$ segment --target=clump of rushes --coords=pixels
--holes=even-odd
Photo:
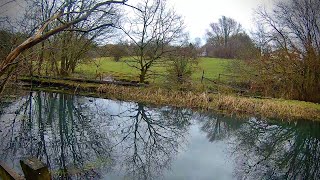
[[[129,100],[133,101],[149,103],[157,105],[168,105],[172,106],[194,108],[202,110],[210,110],[217,111],[228,114],[232,114],[240,116],[259,116],[267,118],[278,118],[284,120],[304,119],[313,120],[320,120],[320,105],[311,105],[308,103],[295,103],[277,99],[260,99],[241,97],[229,95],[217,94],[211,94],[203,92],[192,92],[169,90],[156,87],[127,87],[111,85],[102,85],[97,89],[102,97],[124,100]]]

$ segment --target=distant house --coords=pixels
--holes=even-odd
[[[199,50],[199,57],[207,57],[208,55],[208,51],[206,45],[202,46]]]

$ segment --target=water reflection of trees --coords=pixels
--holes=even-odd
[[[114,101],[80,97],[70,95],[36,92],[12,104],[3,110],[6,115],[0,118],[0,135],[3,140],[0,143],[0,158],[8,162],[13,166],[18,164],[20,158],[26,156],[34,156],[47,163],[53,171],[54,178],[68,179],[72,178],[83,179],[98,178],[110,174],[114,171],[124,173],[122,176],[132,179],[151,179],[160,175],[163,169],[168,168],[178,149],[183,141],[192,113],[186,110],[179,110],[171,108],[154,109],[146,107],[139,103],[120,103]],[[108,107],[108,103],[119,108]]]
[[[266,179],[317,179],[320,175],[320,131],[319,133],[320,124],[315,122],[308,122],[300,121],[289,123],[277,123],[273,124],[262,121],[257,121],[256,119],[252,119],[239,130],[236,135],[237,136],[235,150],[237,152],[237,156],[241,158],[238,175],[241,177],[248,177],[252,178],[263,177]]]
[[[130,107],[119,113],[111,115],[114,127],[118,127],[117,131],[115,131],[117,139],[115,148],[119,153],[120,158],[122,162],[118,165],[125,167],[126,174],[124,176],[129,179],[152,179],[161,176],[161,172],[165,169],[170,167],[171,161],[177,153],[180,146],[184,141],[184,137],[192,115],[191,111],[169,108],[155,109],[147,107],[140,103],[129,104]]]
[[[117,177],[131,179],[151,179],[159,177],[165,169],[169,168],[172,160],[185,142],[185,137],[192,119],[198,119],[202,130],[206,133],[210,142],[217,141],[224,141],[230,143],[232,153],[235,158],[235,175],[240,179],[317,179],[320,175],[320,124],[315,122],[306,122],[300,121],[294,122],[264,121],[253,117],[247,121],[239,120],[225,116],[209,114],[195,115],[192,111],[165,107],[161,108],[147,107],[140,103],[123,103],[109,100],[89,98],[60,94],[34,92],[18,101],[12,103],[1,109],[0,124],[0,159],[4,160],[13,166],[19,164],[18,160],[24,156],[35,156],[48,164],[53,171],[54,178],[68,179],[72,178],[81,179],[99,178],[103,177],[108,178]]]
[[[201,126],[201,130],[205,132],[206,132],[208,140],[211,142],[219,140],[223,140],[228,137],[231,136],[232,132],[233,132],[239,128],[243,122],[244,121],[239,120],[235,120],[235,118],[232,118],[227,116],[211,114],[207,114],[201,115],[196,119],[200,120]]]
[[[228,142],[231,142],[231,153],[234,155],[236,164],[235,171],[235,176],[240,179],[317,179],[320,175],[320,127],[320,123],[300,121],[292,122],[283,122],[275,121],[273,122],[260,120],[256,118],[252,118],[247,121],[236,120],[214,115],[209,115],[202,119],[202,130],[207,133],[208,141],[223,140],[227,141],[225,138],[230,136]]]
[[[8,162],[17,165],[20,158],[26,156],[34,156],[38,158],[49,165],[53,172],[54,177],[64,179],[68,179],[72,176],[76,177],[89,178],[100,174],[96,169],[90,167],[94,165],[112,163],[111,156],[107,150],[109,143],[100,133],[97,129],[90,124],[90,118],[81,113],[81,108],[77,108],[77,98],[70,95],[46,93],[35,92],[37,93],[30,93],[30,96],[19,101],[8,108],[7,114],[14,114],[3,124],[8,124],[10,128],[1,128],[3,132],[1,134],[2,138],[0,156]]]

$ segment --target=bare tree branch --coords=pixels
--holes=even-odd
[[[133,6],[126,4],[127,0],[121,0],[117,1],[111,0],[108,0],[95,4],[90,8],[79,11],[79,16],[76,18],[67,22],[62,22],[60,18],[69,14],[65,12],[66,8],[70,6],[74,1],[68,1],[61,6],[59,11],[52,16],[41,25],[34,34],[19,45],[9,53],[5,60],[2,61],[0,65],[0,78],[6,73],[6,71],[10,65],[21,53],[35,45],[62,31],[67,29],[72,26],[78,23],[86,20],[99,8],[105,6],[109,6],[115,4],[119,4],[131,7]],[[46,31],[49,25],[56,22],[60,22],[60,25]],[[112,24],[105,24],[100,26],[92,29],[95,30],[101,27],[112,26]],[[86,32],[90,32],[87,29]]]

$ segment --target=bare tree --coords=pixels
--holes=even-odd
[[[105,23],[98,20],[102,17],[108,16],[112,12],[106,11],[111,6],[117,4],[124,4],[128,1],[126,0],[113,1],[109,0],[102,1],[88,0],[77,0],[73,1],[69,0],[57,2],[56,7],[57,7],[53,14],[44,21],[37,27],[32,35],[22,43],[11,51],[5,59],[1,61],[0,68],[0,77],[3,77],[7,72],[11,72],[12,66],[18,63],[16,60],[19,55],[26,50],[45,40],[54,35],[62,31],[75,31],[88,32],[96,30],[102,27],[113,26],[113,24],[109,22]],[[77,28],[77,24],[84,21],[92,25],[85,29]],[[3,89],[10,76],[11,73],[7,73],[9,74],[1,82],[0,91],[1,93]]]
[[[137,7],[143,11],[134,10],[134,17],[128,21],[128,22],[125,26],[121,28],[126,35],[130,38],[133,43],[135,47],[132,53],[132,57],[135,63],[127,63],[132,67],[137,68],[140,72],[139,80],[141,83],[145,82],[146,76],[152,66],[160,60],[168,52],[170,48],[168,48],[170,44],[179,43],[179,38],[183,36],[183,27],[184,29],[182,18],[175,13],[172,9],[168,9],[165,0],[144,0],[143,2],[138,4]]]
[[[248,46],[247,44],[251,45],[252,43],[249,41],[242,42],[241,39],[243,37],[248,37],[244,31],[243,30],[241,24],[235,21],[234,19],[223,16],[215,23],[211,23],[210,26],[210,30],[207,31],[207,38],[208,36],[206,48],[207,46],[207,50],[210,56],[226,58],[236,58],[237,54],[236,51],[238,47],[234,47],[235,43],[238,46]]]
[[[261,54],[262,55],[267,54],[271,52],[271,47],[269,43],[270,41],[270,36],[267,32],[266,27],[258,21],[256,23],[256,30],[252,32],[252,39],[254,43],[259,50]]]
[[[174,49],[167,57],[169,61],[169,65],[167,69],[168,73],[168,76],[169,84],[172,88],[172,85],[179,85],[186,84],[187,86],[191,85],[189,83],[191,79],[191,76],[198,64],[198,51],[196,46],[191,43],[188,43],[180,47],[171,47]]]
[[[238,34],[243,31],[242,28],[241,24],[240,24],[233,19],[225,16],[222,16],[218,21],[218,23],[211,23],[210,26],[211,30],[207,32],[208,37],[215,40],[219,43],[221,43],[226,47],[231,36],[237,35]]]
[[[320,102],[320,28],[320,2],[317,0],[296,0],[288,2],[279,2],[271,13],[262,8],[258,9],[257,12],[258,21],[265,26],[268,35],[265,42],[271,49],[270,55],[264,55],[255,63],[257,71],[260,78],[259,83],[264,84],[268,83],[269,87],[264,87],[266,91],[271,92],[276,96],[316,102]]]

